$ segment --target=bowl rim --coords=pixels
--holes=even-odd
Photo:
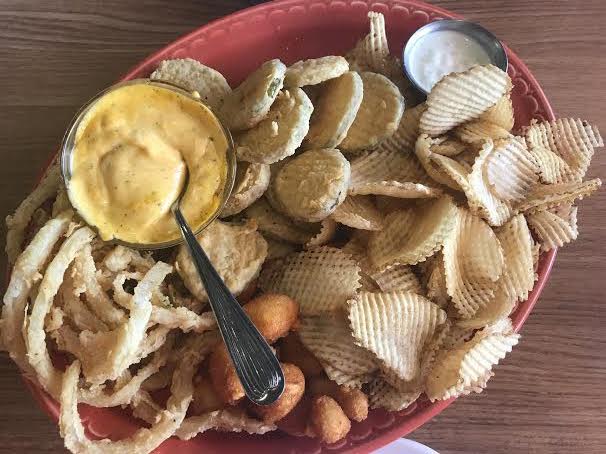
[[[495,52],[490,52],[491,63],[507,73],[509,61],[508,54],[502,42],[489,30],[478,23],[464,19],[454,18],[430,22],[416,30],[407,42],[402,51],[402,63],[405,74],[415,87],[418,90],[426,96],[429,92],[415,77],[411,68],[412,63],[411,58],[412,50],[423,37],[432,33],[442,30],[455,30],[466,35],[471,37],[483,47],[486,47],[483,42],[475,38],[477,35],[481,35],[494,44],[497,57],[495,58]]]
[[[149,85],[173,92],[186,97],[199,104],[211,114],[213,119],[219,126],[227,142],[226,157],[227,169],[225,181],[221,193],[221,200],[213,214],[193,230],[193,234],[197,235],[214,221],[219,216],[231,194],[234,185],[237,166],[235,148],[231,133],[217,114],[212,108],[205,103],[191,91],[172,83],[148,78],[135,78],[124,79],[102,90],[96,94],[80,107],[68,125],[62,140],[59,153],[59,161],[62,178],[66,188],[66,193],[74,209],[83,220],[98,234],[98,227],[89,222],[73,201],[69,188],[69,182],[71,178],[71,168],[72,162],[71,158],[75,148],[75,139],[81,122],[98,101],[106,95],[127,86],[140,85]],[[107,244],[114,244],[140,250],[155,250],[169,248],[183,243],[183,239],[180,235],[177,239],[155,243],[134,243],[116,238],[106,241]]]

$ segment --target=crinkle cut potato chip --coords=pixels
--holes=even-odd
[[[330,242],[334,237],[336,233],[337,229],[337,222],[333,219],[329,218],[325,218],[318,224],[320,225],[318,233],[307,242],[304,246],[307,248],[324,245]]]
[[[363,82],[358,73],[350,71],[323,84],[318,100],[314,105],[314,111],[311,117],[309,131],[304,144],[305,148],[333,148],[338,146],[346,136],[355,119],[363,99]]]
[[[295,87],[301,87],[311,85],[316,85],[329,80],[339,77],[349,70],[349,65],[346,59],[341,56],[326,56],[314,59],[302,60],[295,63],[287,68],[284,82],[284,86],[288,88]]]
[[[492,370],[493,366],[506,356],[519,341],[520,336],[514,333],[509,319],[504,319],[503,321],[476,333],[472,339],[451,350],[445,350],[439,355],[433,368],[427,379],[425,392],[431,401],[448,399],[473,392],[480,392],[486,385],[487,380],[493,375]]]
[[[438,183],[446,186],[452,189],[460,191],[465,183],[461,183],[458,179],[454,179],[450,174],[441,169],[441,166],[436,164],[434,157],[435,153],[432,152],[431,147],[441,142],[441,139],[432,139],[428,134],[421,134],[418,138],[415,144],[415,154],[419,162],[424,170],[431,179]],[[435,158],[445,158],[447,157],[439,155]]]
[[[495,124],[479,120],[475,120],[458,126],[454,131],[455,136],[464,143],[471,144],[481,143],[487,139],[492,139],[493,141],[510,138],[511,135],[509,131]]]
[[[376,361],[372,353],[357,345],[347,322],[340,314],[330,316],[326,315],[301,317],[300,323],[297,331],[304,346],[320,360],[329,378],[339,384],[355,385],[358,387],[367,380],[370,375],[377,369]]]
[[[425,260],[441,248],[444,241],[454,228],[457,217],[457,207],[449,196],[443,196],[421,207],[393,212],[385,218],[385,227],[379,232],[373,233],[370,239],[368,253],[374,268],[379,270],[396,263],[412,265]]]
[[[463,208],[459,208],[454,227],[444,241],[443,251],[447,290],[452,299],[460,317],[464,319],[470,319],[480,307],[486,306],[494,295],[498,281],[503,273],[503,251],[498,239],[490,227],[482,219]]]
[[[219,217],[224,218],[236,214],[247,208],[262,196],[269,186],[271,173],[269,165],[241,161],[237,163],[237,167],[234,187]]]
[[[369,276],[374,280],[382,292],[398,291],[405,292],[410,292],[420,294],[424,293],[418,279],[409,265],[395,264],[381,271],[372,271]]]
[[[271,106],[282,88],[286,71],[286,67],[278,58],[264,63],[252,73],[236,88],[226,97],[219,113],[229,129],[233,131],[240,131],[251,128],[257,124],[267,116]]]
[[[421,394],[422,390],[414,391],[400,391],[381,378],[377,377],[369,385],[369,401],[370,407],[374,409],[378,408],[382,408],[388,411],[400,411],[405,409],[415,402]]]
[[[565,118],[549,122],[538,123],[534,122],[525,130],[525,137],[530,149],[539,148],[546,148],[562,158],[570,166],[571,172],[563,182],[580,182],[585,175],[594,153],[595,148],[603,147],[604,143],[597,127],[579,119]]]
[[[432,188],[419,183],[392,181],[381,181],[377,182],[370,182],[358,185],[354,189],[350,189],[350,194],[355,195],[380,195],[401,198],[431,198],[439,196],[442,192],[440,189]]]
[[[340,149],[346,152],[355,152],[373,147],[394,133],[400,122],[404,109],[404,101],[397,86],[383,75],[370,72],[364,72],[360,74],[363,82],[363,98],[355,119],[346,136],[340,145]]]
[[[510,203],[501,199],[494,195],[493,190],[488,181],[487,175],[485,170],[486,164],[494,150],[494,145],[491,140],[487,140],[482,147],[479,154],[474,163],[471,172],[468,177],[468,183],[463,188],[468,201],[469,210],[485,219],[492,226],[501,226],[510,218],[514,211]]]
[[[424,347],[433,335],[437,327],[446,321],[446,313],[435,304],[423,297],[413,293],[396,291],[385,293],[371,293],[363,292],[350,302],[348,314],[354,336],[357,343],[375,354],[385,368],[395,372],[402,380],[411,380],[417,376],[420,370],[421,357]]]
[[[350,192],[356,192],[358,188],[369,183],[375,183],[389,181],[420,183],[426,185],[430,185],[431,181],[419,163],[412,154],[402,153],[396,150],[376,150],[361,156],[353,160],[351,164],[351,175]]]
[[[348,195],[342,204],[338,206],[331,216],[335,221],[353,228],[364,230],[381,230],[383,226],[383,215],[375,206],[371,197],[367,196],[362,196]]]
[[[537,236],[541,246],[541,251],[545,252],[557,247],[561,247],[565,244],[574,240],[578,237],[577,214],[577,207],[570,207],[567,214],[561,215],[553,210],[546,210],[533,213],[527,215],[527,219],[528,223]]]
[[[479,118],[480,121],[484,121],[498,126],[510,132],[513,128],[515,123],[513,104],[511,98],[510,93],[507,93],[498,100],[496,104],[483,113]]]
[[[420,117],[420,132],[433,136],[440,135],[461,124],[477,118],[498,102],[501,97],[511,89],[511,81],[507,73],[492,65],[475,66],[464,72],[450,74],[442,78],[432,89],[428,95],[426,103],[427,108]]]
[[[569,180],[572,173],[570,166],[561,157],[550,150],[541,146],[531,146],[529,150],[537,163],[539,170],[540,181],[543,183],[548,184],[562,183]]]
[[[231,88],[221,73],[207,66],[196,60],[189,58],[183,59],[163,60],[150,77],[152,79],[170,83],[189,91],[196,91],[200,95],[200,99],[212,109],[218,111],[221,107],[226,96],[231,92]]]
[[[347,300],[354,296],[360,285],[359,280],[360,268],[352,257],[339,249],[325,246],[321,246],[289,255],[281,259],[275,260],[265,265],[259,278],[259,287],[266,292],[287,294],[300,304],[300,313],[304,315],[313,315],[336,310],[344,307]]]
[[[232,293],[236,295],[245,289],[248,284],[256,278],[267,255],[267,244],[263,237],[257,230],[257,224],[252,220],[243,225],[236,225],[216,220],[198,235],[197,239],[202,246],[218,273]],[[185,245],[181,245],[177,254],[176,265],[177,270],[185,285],[196,298],[203,302],[208,301],[208,296],[201,282],[193,261]]]
[[[253,127],[236,138],[236,152],[239,160],[256,163],[271,164],[292,155],[301,144],[309,129],[309,123],[313,110],[313,105],[303,90],[298,87],[280,92],[268,113],[266,117]]]
[[[516,137],[503,141],[496,141],[494,149],[486,159],[485,165],[486,179],[495,196],[504,201],[519,201],[525,199],[534,187],[538,184],[540,170],[532,154],[528,152],[523,138]]]
[[[517,211],[528,213],[533,213],[556,207],[563,204],[570,204],[577,200],[590,195],[598,189],[602,184],[599,178],[585,181],[580,183],[574,182],[549,185],[538,185],[528,196],[524,202],[517,206]]]
[[[419,126],[420,118],[427,106],[423,103],[414,107],[405,109],[397,129],[392,135],[381,142],[377,150],[397,152],[408,151],[413,152],[417,138],[419,134]]]
[[[305,151],[288,162],[281,168],[272,184],[273,195],[285,214],[297,220],[305,222],[316,222],[329,217],[346,198],[351,176],[350,165],[346,158],[336,149],[319,149]]]

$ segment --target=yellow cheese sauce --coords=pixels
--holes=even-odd
[[[71,162],[71,177],[68,184],[68,192],[71,202],[88,223],[95,226],[103,240],[117,239],[131,243],[148,244],[165,242],[179,238],[179,232],[170,210],[184,183],[185,167],[189,170],[189,184],[181,206],[182,211],[194,231],[215,213],[220,205],[227,177],[227,157],[228,143],[220,124],[206,107],[185,95],[169,89],[144,83],[121,86],[107,93],[92,104],[77,128]]]

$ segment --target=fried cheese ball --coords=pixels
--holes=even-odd
[[[285,336],[295,324],[298,318],[299,306],[295,301],[286,295],[276,294],[263,294],[249,301],[243,307],[253,323],[266,340],[271,344],[281,337]]]
[[[218,398],[223,402],[230,405],[234,405],[240,401],[245,395],[244,389],[238,377],[226,347],[224,343],[220,343],[211,354],[209,360],[209,375],[215,392]]]
[[[284,391],[277,401],[270,405],[252,405],[252,411],[267,424],[272,424],[288,415],[300,401],[305,391],[305,379],[303,373],[297,366],[287,363],[281,363],[282,368],[285,380],[285,386]]]
[[[290,333],[282,339],[279,346],[280,356],[280,360],[294,364],[301,369],[303,373],[307,378],[317,376],[323,374],[323,368],[321,364],[317,359],[303,344],[296,333]]]
[[[337,401],[326,395],[317,396],[313,399],[310,417],[311,426],[315,434],[325,443],[334,443],[344,438],[351,429],[351,422]]]
[[[352,420],[359,422],[365,420],[368,416],[368,411],[369,407],[368,398],[360,389],[352,388],[338,384],[324,376],[318,376],[310,379],[308,383],[308,388],[312,396],[326,395],[335,399],[341,407],[345,414]]]
[[[225,406],[224,402],[218,396],[209,377],[205,375],[201,376],[197,376],[194,381],[194,388],[193,399],[190,408],[194,414],[201,415],[213,411],[221,409]]]

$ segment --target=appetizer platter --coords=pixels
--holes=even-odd
[[[253,447],[270,452],[369,452],[415,429],[460,396],[484,391],[497,366],[520,340],[518,331],[538,298],[559,247],[577,238],[577,203],[598,189],[602,181],[585,177],[595,149],[604,146],[598,129],[586,120],[555,117],[539,86],[518,58],[480,26],[451,20],[426,30],[423,25],[452,16],[444,11],[418,2],[397,1],[381,3],[280,1],[252,8],[203,27],[155,54],[83,107],[69,127],[62,148],[37,187],[9,217],[6,249],[12,268],[0,320],[2,346],[21,369],[28,387],[49,413],[58,419],[60,432],[70,452],[236,452]],[[176,199],[209,260],[280,362],[285,390],[270,406],[250,402],[218,329],[206,288],[172,217]],[[441,42],[458,46],[442,52],[452,60],[432,62]],[[226,36],[254,29],[244,43]]]

